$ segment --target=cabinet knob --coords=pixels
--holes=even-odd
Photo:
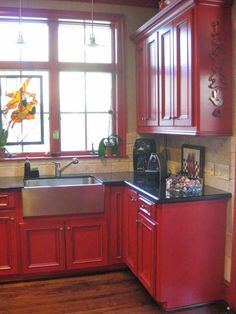
[[[140,220],[136,219],[136,224],[140,223]]]
[[[70,225],[69,227],[68,225],[67,230],[70,231],[71,229]]]
[[[59,228],[60,231],[64,231],[64,228],[62,227]]]
[[[10,221],[15,221],[15,218],[14,217],[10,217]]]

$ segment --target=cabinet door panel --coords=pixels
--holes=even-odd
[[[137,205],[138,207],[137,198],[137,193],[136,193],[131,190],[127,189],[126,192],[126,197],[125,218],[125,260],[127,264],[134,274],[137,275],[137,222],[136,224],[137,216]]]
[[[174,112],[173,117],[175,126],[192,126],[192,67],[191,63],[192,55],[192,15],[191,17],[192,10],[180,17],[174,21],[173,25],[174,33],[174,77],[175,81],[174,88],[175,89],[174,96]]]
[[[97,218],[91,217],[93,218],[80,219],[76,219],[66,222],[66,241],[67,263],[67,269],[76,269],[93,267],[100,266],[105,266],[107,263],[107,234],[105,222],[103,218],[95,217]]]
[[[22,255],[22,263],[23,273],[34,273],[54,271],[63,270],[65,269],[65,259],[64,232],[64,225],[60,222],[46,222],[37,220],[37,222],[34,221],[21,224]]]
[[[158,126],[158,95],[157,91],[158,87],[158,60],[157,53],[158,55],[157,46],[157,34],[155,33],[148,38],[146,45],[146,58],[147,58],[145,62],[146,66],[146,71],[145,75],[146,81],[146,108],[145,113],[144,120],[147,126]]]
[[[139,213],[138,216],[138,278],[143,284],[149,292],[153,297],[155,293],[155,279],[156,257],[156,224]]]
[[[8,275],[15,274],[18,272],[17,251],[17,232],[16,219],[16,215],[10,211],[5,213],[1,212],[0,213],[0,237],[1,241],[0,248],[0,278],[1,276],[2,275]]]
[[[123,262],[123,196],[124,188],[122,187],[111,187],[110,194],[109,192],[110,202],[110,206],[109,210],[110,218],[110,222],[109,226],[110,230],[109,236],[110,242],[110,262],[111,264],[115,264]]]
[[[173,54],[173,47],[172,28],[172,24],[167,25],[162,27],[159,31],[159,72],[160,78],[159,82],[160,104],[160,126],[168,126],[173,124],[173,114],[172,110],[173,106],[173,60],[172,62]]]

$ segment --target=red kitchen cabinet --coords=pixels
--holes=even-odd
[[[63,221],[54,219],[34,219],[26,219],[28,220],[20,225],[21,236],[22,264],[22,268],[23,274],[33,274],[60,271],[65,269],[65,250],[64,229],[64,225]]]
[[[135,274],[152,296],[155,296],[155,284],[156,262],[156,223],[152,219],[155,205],[151,202],[140,196],[137,193],[130,189],[126,189],[126,199],[125,232],[125,259],[126,263],[133,273]]]
[[[225,246],[226,224],[226,216],[227,200],[212,200],[210,201],[203,201],[168,204],[163,204],[158,208],[157,247],[156,284],[156,300],[166,309],[172,309],[187,306],[208,303],[224,299],[224,262]]]
[[[0,248],[0,280],[2,279],[4,280],[10,278],[12,278],[19,273],[19,262],[18,258],[19,254],[18,223],[19,209],[20,198],[19,200],[20,193],[17,191],[9,191],[8,190],[0,192],[0,237],[1,241]]]
[[[18,251],[17,253],[18,248],[17,241],[18,243],[17,228],[17,221],[15,212],[11,210],[7,210],[5,211],[0,211],[0,237],[1,241],[0,250],[0,279],[2,276],[13,275],[18,272]]]
[[[22,266],[23,274],[32,274],[36,275],[42,273],[51,273],[61,271],[66,271],[93,268],[107,265],[107,230],[104,216],[95,215],[93,216],[71,217],[72,218],[64,217],[55,218],[27,219],[20,226],[21,232],[22,254]]]
[[[137,129],[139,133],[151,133],[197,135],[232,135],[232,90],[231,83],[232,71],[231,66],[232,62],[231,39],[231,7],[232,1],[214,0],[210,1],[174,0],[171,4],[159,12],[139,29],[134,34],[137,50]],[[148,127],[139,118],[150,116],[145,114],[149,106],[153,107],[151,112],[157,112],[156,123]],[[157,45],[153,45],[151,56],[157,56],[158,60],[153,63],[154,58],[147,58],[145,52],[146,43],[152,42],[154,37]],[[153,71],[144,69],[155,69],[156,77]],[[148,84],[151,80],[152,84]]]
[[[124,193],[125,189],[121,186],[112,186],[110,187],[106,187],[108,195],[107,199],[109,220],[109,265],[118,265],[123,263],[123,238],[124,228],[123,221]]]
[[[139,111],[138,109],[137,114],[137,126],[146,129],[151,129],[154,127],[158,126],[158,109],[157,105],[158,99],[158,60],[157,39],[157,35],[158,34],[154,33],[142,42],[137,46],[137,78],[138,76],[137,85],[138,96],[137,98]]]
[[[132,190],[127,188],[125,192],[126,192],[125,197],[125,204],[124,227],[124,232],[125,234],[124,241],[125,261],[128,266],[133,273],[137,276],[137,224],[136,220],[137,220],[138,197],[137,193]]]
[[[137,225],[138,227],[138,277],[144,286],[152,296],[154,296],[155,290],[155,285],[156,263],[156,223],[148,218],[144,214],[138,213]]]
[[[93,268],[107,265],[107,230],[105,221],[103,217],[96,216],[92,217],[86,217],[68,220],[66,220],[65,231],[66,229],[66,254],[67,268],[68,270],[77,269],[82,269]]]

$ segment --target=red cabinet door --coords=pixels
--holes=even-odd
[[[89,216],[91,217],[72,219],[66,221],[66,247],[67,265],[67,269],[78,269],[95,267],[107,265],[107,233],[106,222],[104,216]]]
[[[134,274],[137,275],[137,221],[136,223],[137,217],[137,208],[138,204],[137,199],[137,193],[127,188],[126,192],[126,196],[125,215],[125,219],[124,223],[125,227],[125,259],[126,263]]]
[[[109,261],[111,265],[119,264],[123,262],[123,207],[124,191],[124,187],[111,187],[109,190],[109,198],[110,200],[108,213],[109,211]]]
[[[159,76],[160,74],[159,83],[160,110],[160,126],[172,126],[173,124],[173,81],[173,33],[172,35],[173,28],[171,23],[163,26],[159,29]]]
[[[1,241],[0,248],[0,279],[2,275],[12,275],[18,273],[18,269],[17,248],[18,250],[17,241],[17,234],[16,215],[14,211],[11,210],[7,211],[0,211],[0,237]]]
[[[137,95],[138,103],[137,116],[137,120],[138,130],[140,131],[145,130],[141,128],[146,126],[145,131],[153,130],[153,128],[158,126],[158,61],[157,36],[157,33],[155,32],[138,45],[137,50],[137,78]]]
[[[192,10],[190,10],[173,21],[173,31],[174,39],[173,43],[174,53],[174,95],[173,122],[174,126],[192,126]]]
[[[30,220],[20,225],[21,234],[22,256],[22,269],[24,274],[39,273],[44,273],[63,270],[65,269],[65,255],[64,226],[63,222],[52,219],[38,219],[36,220]]]
[[[139,212],[137,221],[138,223],[138,278],[153,297],[155,294],[155,287],[156,253],[156,224],[151,220],[147,218]]]

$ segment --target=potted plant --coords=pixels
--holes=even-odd
[[[8,129],[0,129],[0,158],[4,158],[5,156],[5,150],[6,152],[5,146],[7,142],[8,134]]]
[[[119,147],[121,140],[119,136],[115,134],[112,134],[106,138],[102,138],[99,144],[98,150],[98,154],[100,158],[109,157],[116,155],[114,156],[119,156]]]

